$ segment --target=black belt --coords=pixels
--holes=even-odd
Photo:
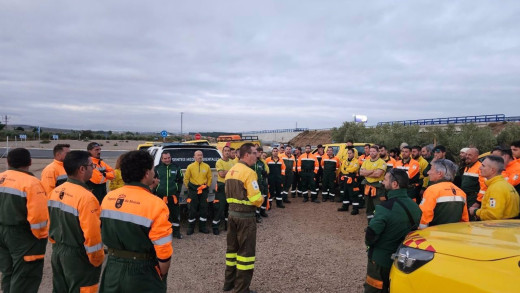
[[[120,258],[136,260],[150,260],[155,258],[155,255],[154,255],[150,253],[142,253],[116,249],[108,248],[108,255]]]

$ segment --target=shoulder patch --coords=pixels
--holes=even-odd
[[[489,203],[491,208],[495,208],[496,206],[496,200],[494,198],[490,198]]]
[[[253,182],[251,183],[254,189],[256,190],[260,189],[259,188],[258,184],[256,180],[253,180],[255,181],[251,181]]]

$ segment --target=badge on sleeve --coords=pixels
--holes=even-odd
[[[252,180],[252,185],[255,190],[259,190],[259,188],[258,184],[256,180],[254,180],[253,182]]]
[[[490,207],[493,208],[497,207],[496,206],[496,200],[494,198],[490,198],[489,203],[490,203]]]

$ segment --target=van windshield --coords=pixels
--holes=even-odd
[[[188,149],[180,148],[173,149],[164,149],[163,152],[167,152],[171,154],[172,162],[179,166],[182,169],[186,169],[188,165],[194,162],[194,153],[199,149],[193,148]],[[221,158],[220,153],[215,149],[206,149],[202,148],[200,149],[203,153],[203,162],[207,163],[211,168],[215,168],[216,161]]]

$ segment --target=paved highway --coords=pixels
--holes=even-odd
[[[29,148],[30,153],[32,158],[51,159],[53,158],[53,153],[52,149],[41,149]],[[101,153],[101,157],[104,158],[116,158],[120,155],[126,152],[128,152],[124,150],[102,150]],[[6,157],[6,148],[0,148],[0,158]]]

